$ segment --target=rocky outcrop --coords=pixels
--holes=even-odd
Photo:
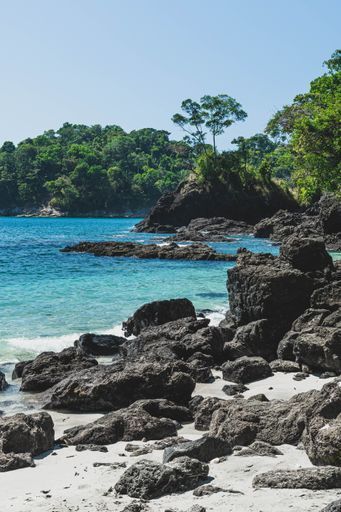
[[[168,238],[167,241],[172,241],[177,242],[181,241],[204,242],[223,242],[227,243],[236,240],[230,238],[231,235],[235,235],[252,233],[253,227],[245,222],[228,219],[221,217],[214,217],[212,218],[198,218],[191,220],[188,225],[177,229],[176,234]]]
[[[51,352],[44,352],[37,356],[33,361],[26,364],[22,370],[22,375],[21,391],[43,391],[50,388],[70,375],[95,366],[98,364],[96,360],[88,356],[83,352],[72,347],[63,350],[59,353]]]
[[[232,453],[231,445],[225,440],[214,437],[206,436],[194,441],[191,441],[174,446],[165,449],[163,456],[163,463],[167,463],[179,457],[187,456],[201,461],[202,462],[209,462],[214,458],[228,455]]]
[[[15,454],[29,453],[33,455],[38,455],[51,449],[54,443],[54,425],[51,417],[47,412],[34,413],[36,414],[26,415],[21,413],[6,417],[0,418],[0,452],[7,453],[17,453]]]
[[[72,374],[48,391],[44,397],[45,409],[64,409],[76,411],[108,411],[117,410],[128,406],[137,400],[151,398],[165,398],[180,404],[188,403],[195,385],[193,380],[188,373],[188,367],[182,363],[160,364],[154,363],[137,362],[128,364],[99,365],[95,367]]]
[[[212,261],[235,261],[236,257],[234,254],[225,254],[216,252],[213,248],[206,244],[202,243],[194,243],[186,245],[179,245],[172,241],[166,245],[148,244],[129,242],[81,242],[72,246],[68,246],[61,250],[63,252],[72,252],[89,253],[98,256],[121,257],[132,257],[146,259],[196,260],[197,261],[205,260]]]
[[[321,512],[341,512],[341,500],[336,500],[331,503],[324,508],[323,509]]]
[[[341,468],[331,467],[317,468],[307,468],[295,470],[279,470],[271,471],[256,476],[253,481],[253,486],[256,488],[261,488],[268,487],[272,488],[303,489],[318,490],[340,488],[341,486]]]
[[[79,339],[75,341],[74,346],[89,355],[98,356],[109,356],[114,355],[118,353],[121,345],[125,342],[125,338],[109,334],[105,335],[99,335],[91,333],[87,333],[82,335]]]
[[[254,234],[256,237],[267,238],[269,237],[276,242],[284,242],[289,236],[294,235],[298,238],[306,237],[323,239],[328,249],[337,251],[341,251],[341,200],[330,194],[322,197],[318,203],[302,212],[291,212],[283,210],[278,212],[272,217],[261,220],[254,228]]]
[[[104,445],[113,444],[119,441],[128,441],[145,439],[150,440],[150,439],[157,440],[177,435],[177,422],[191,421],[192,416],[189,410],[185,407],[176,405],[168,400],[141,400],[136,402],[126,409],[121,409],[112,413],[107,414],[95,421],[84,426],[78,426],[67,430],[59,441],[64,444],[70,445],[87,444]]]
[[[183,183],[172,193],[168,193],[161,197],[144,221],[135,227],[139,231],[158,232],[160,225],[182,226],[186,225],[193,219],[202,218],[223,217],[227,219],[240,220],[253,224],[261,219],[273,215],[279,208],[291,210],[298,207],[294,199],[273,183],[258,183],[255,179],[255,183],[248,183],[247,187],[242,184],[239,176],[231,173],[226,182],[218,181],[199,185],[194,179],[189,179]]]
[[[148,460],[140,460],[126,470],[114,487],[118,494],[126,494],[131,497],[143,499],[147,500],[157,498],[167,494],[178,492],[185,492],[197,486],[207,477],[209,469],[208,465],[202,463],[195,459],[187,457],[181,457],[168,464],[162,464]]]
[[[293,267],[302,271],[307,272],[319,270],[323,271],[328,269],[333,270],[333,264],[331,256],[326,251],[324,242],[320,239],[303,238],[289,237],[282,245],[280,249],[280,254],[282,259],[288,261]]]
[[[157,326],[165,324],[165,323],[183,318],[190,317],[196,319],[196,314],[193,304],[187,298],[179,298],[181,299],[176,299],[157,301],[145,304],[138,309],[127,321],[123,323],[123,328],[126,336],[134,335],[137,336],[144,329],[151,326]]]

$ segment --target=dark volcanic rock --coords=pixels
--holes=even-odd
[[[145,244],[130,242],[113,242],[81,242],[75,245],[66,247],[60,251],[65,252],[72,252],[89,253],[98,256],[123,257],[133,257],[145,259],[173,259],[221,261],[235,261],[236,255],[229,254],[217,253],[213,248],[206,244],[202,243],[194,243],[184,246],[180,246],[173,242],[166,245],[149,244]]]
[[[12,375],[12,379],[14,380],[22,377],[22,374],[24,369],[27,364],[32,363],[32,360],[28,360],[24,361],[21,361],[15,364],[14,371],[13,369]]]
[[[234,395],[243,393],[249,389],[249,388],[242,384],[231,384],[229,385],[224,385],[224,388],[223,386],[222,390],[226,395],[230,396],[234,396]]]
[[[179,457],[186,456],[199,460],[202,462],[208,462],[215,458],[231,454],[232,450],[230,444],[225,440],[207,436],[194,441],[190,441],[173,447],[166,448],[163,455],[163,463],[167,463]]]
[[[100,335],[89,333],[87,333],[82,335],[79,339],[75,341],[74,346],[80,349],[85,353],[90,355],[99,356],[108,356],[117,354],[121,345],[125,342],[125,338],[113,335]]]
[[[126,470],[116,484],[114,489],[120,494],[126,494],[131,497],[145,499],[152,499],[176,492],[183,492],[194,488],[203,480],[208,476],[208,465],[202,463],[197,460],[186,457],[182,457],[166,465],[147,460],[140,460]]]
[[[318,490],[341,488],[341,468],[330,467],[318,468],[310,468],[294,470],[279,470],[271,471],[256,476],[253,481],[253,486],[257,488],[261,488],[265,487],[276,488],[303,489]]]
[[[337,233],[341,232],[341,201],[331,194],[322,196],[319,202],[319,213],[320,221],[322,225],[324,233],[329,234]]]
[[[0,419],[0,452],[9,453],[13,452],[18,454],[29,453],[33,455],[37,455],[51,449],[54,443],[54,425],[51,417],[47,412],[34,413],[36,414],[26,415],[22,413],[6,417]]]
[[[341,499],[339,500],[334,501],[325,507],[321,512],[341,512]]]
[[[70,445],[85,444],[93,444],[100,445],[113,444],[121,440],[128,441],[145,439],[149,440],[153,439],[155,440],[178,435],[176,421],[190,421],[192,418],[190,411],[184,407],[178,406],[167,400],[145,400],[137,401],[128,408],[119,410],[105,415],[97,420],[84,426],[78,426],[67,430],[61,438],[60,442]]]
[[[69,375],[73,375],[84,369],[93,367],[98,364],[96,360],[88,356],[81,351],[72,347],[63,350],[59,353],[51,352],[44,352],[39,355],[31,362],[25,365],[22,372],[22,376],[21,391],[43,391],[53,386],[64,379]]]
[[[194,179],[190,179],[180,184],[176,191],[165,195],[160,198],[145,220],[136,226],[136,230],[154,232],[161,225],[183,226],[188,224],[192,219],[220,217],[227,219],[240,220],[253,224],[262,218],[272,215],[280,208],[293,209],[297,207],[295,201],[279,187],[272,183],[266,184],[266,190],[260,191],[256,184],[247,188],[243,187],[239,177],[231,173],[226,183],[220,181],[202,184],[198,184]]]
[[[234,454],[237,456],[266,456],[275,457],[278,455],[283,455],[283,453],[277,448],[273,446],[268,443],[261,441],[254,441],[250,446],[239,451]]]
[[[297,363],[293,361],[280,359],[275,359],[277,360],[273,360],[270,364],[271,369],[273,372],[296,373],[300,371],[300,367]]]
[[[288,261],[293,267],[305,272],[328,269],[333,269],[333,265],[332,258],[325,249],[325,245],[322,239],[298,238],[291,236],[282,245],[280,251],[281,258]]]
[[[127,321],[123,323],[123,327],[126,336],[134,335],[137,336],[144,329],[151,326],[156,326],[164,324],[168,322],[188,317],[196,318],[196,314],[192,302],[185,298],[157,301],[145,304],[138,309]]]
[[[5,472],[23,468],[28,467],[36,467],[32,457],[29,453],[4,453],[0,452],[0,472]]]
[[[160,364],[140,363],[136,362],[125,366],[121,364],[111,365],[99,365],[90,369],[81,371],[66,378],[46,393],[45,401],[45,407],[49,409],[64,409],[78,411],[107,411],[120,409],[128,406],[137,400],[144,398],[166,398],[181,404],[188,402],[195,385],[193,379],[184,371],[188,371],[188,367],[182,363],[166,364]]]
[[[194,413],[195,421],[195,429],[200,430],[208,430],[210,426],[213,412],[219,408],[227,401],[219,399],[215,397],[207,397],[198,403]],[[196,396],[193,400],[191,401],[195,400]]]
[[[223,364],[222,368],[223,376],[225,380],[243,384],[266,378],[272,375],[272,371],[267,361],[260,357],[248,357],[244,356],[233,361],[229,361]]]
[[[223,242],[228,243],[235,240],[228,237],[231,235],[250,233],[252,232],[252,226],[242,221],[237,221],[220,217],[214,217],[212,218],[198,218],[194,219],[185,227],[179,228],[174,236],[167,239],[167,241],[198,241],[202,242],[206,241],[213,242]]]
[[[0,371],[0,391],[1,391],[5,390],[8,386],[8,384],[6,380],[5,375],[4,373]]]

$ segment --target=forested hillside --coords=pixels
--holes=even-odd
[[[122,211],[128,209],[146,208],[152,205],[163,192],[174,189],[187,174],[192,167],[191,149],[186,143],[171,141],[167,132],[148,128],[127,133],[118,126],[88,126],[65,123],[58,131],[50,130],[34,138],[29,138],[21,142],[16,146],[11,142],[5,142],[0,149],[0,209],[22,206],[27,207],[38,207],[47,203],[63,211],[76,212],[89,212],[95,210]]]

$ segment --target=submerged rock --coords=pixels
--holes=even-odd
[[[123,323],[123,327],[126,336],[134,335],[137,336],[144,329],[151,326],[157,326],[176,320],[189,317],[196,319],[196,314],[192,302],[185,298],[176,299],[157,301],[145,304],[138,309],[127,321]]]
[[[68,246],[61,250],[63,252],[72,252],[89,253],[98,256],[123,257],[133,257],[145,259],[173,259],[177,260],[181,259],[188,260],[233,261],[235,261],[237,255],[216,252],[213,248],[206,244],[198,242],[187,245],[178,245],[174,242],[168,243],[167,245],[145,244],[130,242],[113,242],[81,242],[72,246]]]

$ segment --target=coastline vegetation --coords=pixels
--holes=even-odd
[[[48,205],[69,212],[88,212],[96,210],[118,211],[143,209],[152,206],[163,193],[172,190],[191,173],[201,182],[236,180],[245,186],[272,180],[291,190],[301,204],[310,204],[324,192],[332,192],[341,196],[341,50],[336,50],[325,63],[326,73],[312,81],[308,92],[297,95],[291,104],[285,106],[270,119],[264,133],[258,133],[249,138],[241,137],[232,140],[233,150],[218,152],[215,138],[221,136],[234,122],[246,120],[247,114],[237,100],[225,94],[214,96],[205,95],[197,102],[191,99],[184,100],[181,105],[182,112],[173,116],[172,121],[184,130],[185,136],[182,141],[171,140],[167,131],[146,128],[128,133],[118,126],[89,126],[66,123],[57,131],[49,130],[34,138],[25,139],[16,146],[7,140],[0,149],[0,210],[18,207],[37,207]],[[210,143],[206,140],[210,133]]]

